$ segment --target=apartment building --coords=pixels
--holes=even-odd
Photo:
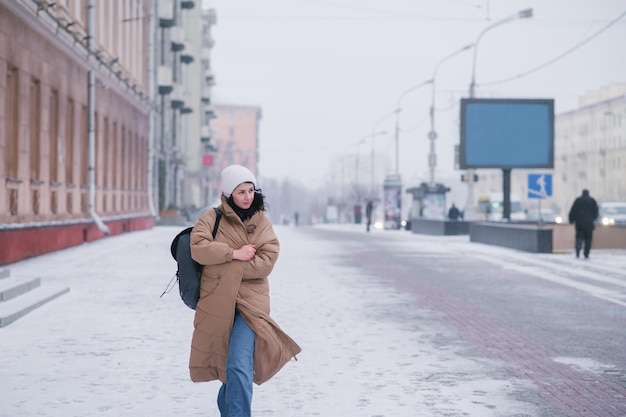
[[[104,0],[64,0],[53,2],[29,0],[0,0],[0,156],[0,177],[4,180],[0,186],[0,264],[6,263],[125,231],[152,227],[153,222],[147,176],[150,133],[148,116],[150,112],[148,58],[149,21],[144,18],[150,14],[149,0],[123,0],[112,2]]]
[[[559,192],[555,196],[559,205],[569,208],[575,198],[581,195],[583,189],[588,189],[599,203],[613,201],[626,201],[626,137],[626,84],[613,84],[589,93],[579,98],[579,107],[575,110],[560,114],[556,117],[554,187]]]
[[[211,201],[218,201],[220,193],[220,172],[226,167],[232,164],[238,164],[248,167],[258,178],[259,174],[258,166],[259,158],[259,126],[262,115],[260,106],[216,104],[214,108],[216,117],[212,124],[216,152],[212,156],[212,162],[210,168],[210,179]]]
[[[209,199],[209,171],[204,164],[206,156],[216,151],[210,121],[216,117],[211,101],[211,87],[215,84],[209,55],[214,42],[209,31],[216,22],[215,10],[201,7],[201,2],[190,0],[65,0],[53,2],[37,0],[0,0],[0,177],[6,179],[0,186],[0,265],[118,233],[152,227],[169,208],[178,212],[187,207],[204,205]]]

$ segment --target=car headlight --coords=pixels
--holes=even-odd
[[[615,219],[608,217],[603,217],[601,222],[604,226],[608,226],[616,224],[615,223]]]
[[[381,221],[376,221],[374,224],[374,228],[379,229],[383,229],[383,222]]]

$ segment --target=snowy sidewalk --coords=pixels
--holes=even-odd
[[[219,416],[215,401],[219,382],[194,384],[188,378],[187,364],[194,312],[185,307],[175,290],[159,299],[176,268],[168,248],[179,227],[158,227],[152,230],[126,234],[7,266],[18,276],[37,276],[71,287],[71,292],[0,330],[0,417],[138,416]],[[269,382],[255,389],[254,416],[348,416],[352,417],[475,416],[538,416],[532,404],[517,400],[526,383],[509,377],[494,363],[482,357],[458,339],[429,313],[400,293],[381,286],[378,281],[334,262],[345,254],[337,244],[307,238],[296,228],[276,227],[281,243],[281,255],[271,278],[273,318],[304,348],[302,353]]]

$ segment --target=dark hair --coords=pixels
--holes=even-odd
[[[261,211],[265,211],[266,209],[265,197],[262,193],[260,189],[256,189],[254,194],[254,198],[251,206],[247,209],[243,209],[237,206],[234,201],[232,195],[227,198],[228,203],[239,217],[243,221],[244,221],[252,217],[256,212]]]

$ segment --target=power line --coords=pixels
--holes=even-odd
[[[581,47],[608,29],[622,19],[626,15],[626,11],[625,11],[598,31],[582,41],[550,60],[532,69],[514,76],[492,82],[478,84],[482,86],[488,86],[505,83],[511,81],[527,76],[544,68],[558,61]]]
[[[374,21],[385,22],[383,21],[413,23],[417,21],[438,22],[483,22],[483,19],[477,18],[459,18],[440,16],[414,16],[410,15],[382,17],[376,16],[335,16],[321,15],[317,16],[297,15],[222,15],[220,19],[237,19],[260,20],[291,20],[316,21],[320,20],[331,21],[360,21],[365,22]]]

